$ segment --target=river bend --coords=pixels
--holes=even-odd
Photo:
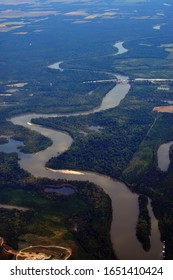
[[[75,115],[73,116],[86,115],[92,113],[97,112],[118,106],[120,102],[126,95],[130,89],[130,85],[128,81],[128,77],[116,75],[117,78],[123,81],[115,86],[105,96],[100,107],[88,112],[64,115],[29,114],[11,118],[11,122],[14,124],[23,126],[36,131],[52,139],[53,143],[52,145],[46,149],[35,154],[23,154],[16,148],[22,144],[9,138],[9,143],[0,146],[0,150],[6,152],[17,151],[19,155],[20,160],[19,162],[21,167],[37,177],[47,177],[53,179],[63,179],[84,181],[87,180],[101,186],[105,192],[110,196],[112,203],[112,208],[113,216],[111,228],[111,240],[116,253],[119,259],[161,259],[161,250],[160,233],[158,229],[158,222],[153,214],[151,205],[149,205],[149,211],[151,218],[152,229],[151,234],[151,248],[149,252],[145,252],[136,237],[136,226],[138,215],[138,195],[131,192],[124,183],[121,182],[104,175],[90,172],[81,171],[77,172],[60,170],[52,170],[45,167],[46,162],[52,157],[62,153],[70,147],[73,141],[71,137],[66,133],[47,128],[37,125],[31,123],[31,119],[42,117],[46,118],[51,117],[57,117]],[[121,47],[122,43],[118,45]]]

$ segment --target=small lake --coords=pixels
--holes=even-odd
[[[113,55],[120,55],[124,53],[128,52],[128,49],[124,48],[123,43],[124,45],[124,41],[119,41],[121,42],[116,42],[113,46],[118,49],[117,53]]]
[[[19,153],[19,147],[23,146],[23,142],[14,140],[8,137],[7,136],[8,143],[2,144],[0,146],[0,152],[8,153],[12,153],[14,152]]]

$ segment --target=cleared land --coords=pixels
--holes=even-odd
[[[165,113],[173,113],[173,106],[156,106],[158,107],[154,107],[153,111],[155,111]]]

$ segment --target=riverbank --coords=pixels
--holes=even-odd
[[[61,178],[71,180],[91,181],[98,185],[100,185],[103,189],[110,197],[112,201],[113,218],[111,228],[111,238],[114,249],[117,253],[119,259],[155,259],[160,258],[160,238],[156,238],[158,243],[147,253],[141,248],[141,244],[137,240],[135,231],[138,214],[138,207],[137,198],[138,196],[131,192],[124,184],[109,177],[94,173],[82,171],[85,174],[81,176],[74,174],[65,174],[60,172],[53,172],[45,167],[46,162],[53,156],[58,153],[58,155],[67,151],[72,144],[72,138],[67,134],[43,127],[32,124],[30,119],[40,117],[46,118],[51,116],[49,115],[42,115],[32,114],[13,118],[11,120],[14,124],[18,124],[39,132],[44,135],[48,136],[52,139],[53,145],[43,151],[33,155],[25,155],[21,153],[19,154],[21,167],[28,171],[33,175],[37,177],[43,176],[49,178],[56,179]],[[114,108],[119,105],[129,91],[130,87],[128,77],[124,77],[116,75],[124,83],[119,83],[110,91],[105,96],[100,107],[94,110],[86,112],[73,114],[64,115],[65,117],[84,116],[99,112],[106,111],[111,108]],[[155,236],[160,237],[158,227],[155,232]],[[62,117],[62,115],[53,115],[54,120],[57,118]]]
[[[142,249],[141,245],[137,240],[135,231],[138,215],[138,205],[137,198],[138,196],[133,193],[122,183],[100,174],[90,172],[75,170],[81,172],[82,176],[79,174],[73,174],[72,170],[65,173],[60,170],[55,172],[55,170],[45,169],[45,165],[48,159],[57,154],[61,154],[68,150],[72,143],[71,137],[65,133],[32,124],[32,126],[28,126],[30,129],[37,130],[42,134],[47,135],[53,137],[53,145],[46,150],[38,153],[35,155],[28,155],[26,159],[23,155],[20,155],[20,164],[22,168],[26,169],[35,176],[44,176],[55,179],[60,178],[71,180],[78,180],[83,181],[88,180],[96,184],[101,186],[110,197],[112,201],[113,213],[113,218],[111,228],[111,237],[114,249],[120,259],[160,259],[160,253],[161,247],[159,230],[155,226],[155,231],[151,232],[157,241],[153,249],[151,245],[151,251],[147,253]],[[27,127],[28,122],[30,123],[32,118],[37,118],[36,114],[32,114],[13,118],[11,121],[15,124],[19,124]],[[152,222],[155,223],[155,217],[153,216]],[[42,115],[42,117],[49,117],[49,115]],[[126,213],[131,213],[130,217]],[[114,93],[116,97],[116,92],[114,89]],[[56,119],[54,114],[53,119]],[[116,103],[119,104],[120,100]],[[52,136],[49,135],[49,131]],[[126,196],[127,200],[124,199]]]

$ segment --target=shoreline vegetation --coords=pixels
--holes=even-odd
[[[88,182],[82,182],[76,181],[68,182],[64,180],[37,179],[22,170],[19,166],[17,157],[13,154],[8,154],[0,153],[1,158],[0,162],[1,172],[0,203],[13,206],[17,204],[19,208],[11,210],[0,206],[1,222],[1,227],[0,234],[5,239],[7,244],[16,249],[21,242],[25,244],[25,246],[41,244],[44,245],[54,245],[56,244],[70,247],[72,250],[72,259],[115,259],[116,257],[113,251],[110,239],[111,213],[111,202],[109,197],[103,191],[100,187]],[[44,191],[45,186],[49,185],[53,188],[59,186],[63,186],[68,183],[75,187],[76,191],[73,195],[67,196],[54,192],[48,193]],[[27,207],[29,211],[23,211],[23,207]],[[7,185],[5,177],[8,176],[8,185]],[[9,255],[5,257],[12,258]],[[104,249],[102,244],[105,244]],[[103,233],[101,236],[99,232]]]
[[[138,221],[136,227],[136,235],[140,242],[141,242],[144,249],[144,250],[149,251],[151,246],[150,242],[151,228],[151,218],[150,218],[147,206],[148,204],[148,199],[146,196],[142,195],[140,195],[138,199],[139,205],[139,214]]]
[[[122,117],[125,124],[125,115],[122,111],[123,103],[126,102],[126,110],[128,114],[128,120],[130,116],[130,108],[133,108],[132,98],[136,95],[140,100],[140,115],[139,115],[136,109],[137,122],[141,125],[143,121],[143,114],[148,115],[148,119],[145,119],[144,126],[144,133],[140,141],[139,150],[133,151],[133,156],[130,160],[127,166],[122,173],[117,173],[111,174],[109,171],[97,169],[96,161],[89,169],[87,164],[84,162],[85,170],[100,172],[118,179],[122,180],[132,191],[146,195],[152,199],[154,212],[159,221],[159,225],[161,232],[162,240],[166,240],[166,237],[163,224],[162,225],[163,217],[162,219],[163,212],[160,207],[165,199],[160,193],[161,188],[157,189],[157,182],[161,179],[167,181],[167,174],[164,175],[157,167],[157,151],[160,145],[160,144],[172,139],[172,130],[170,130],[172,119],[172,115],[166,114],[161,114],[157,115],[151,110],[159,98],[159,94],[155,96],[156,100],[153,100],[153,105],[148,103],[148,107],[146,101],[146,95],[144,100],[141,89],[141,96],[140,93],[140,87],[134,91],[134,85],[131,91],[121,103],[118,108],[99,113],[99,123],[95,114],[88,116],[82,116],[77,119],[75,117],[46,119],[37,119],[32,120],[34,123],[59,130],[64,130],[73,137],[74,141],[69,150],[56,158],[52,158],[46,165],[47,167],[55,169],[62,169],[83,170],[79,156],[78,157],[78,161],[75,160],[78,153],[83,161],[85,155],[85,161],[89,155],[86,152],[83,156],[83,151],[86,151],[86,147],[83,145],[80,153],[80,149],[81,143],[85,144],[89,143],[89,152],[91,147],[93,147],[91,140],[95,143],[97,139],[103,141],[104,134],[107,133],[107,138],[112,139],[111,132],[108,120],[114,119],[113,125],[115,130],[116,124],[116,120],[120,121]],[[147,234],[149,235],[149,229],[142,239],[141,236],[146,229],[137,229],[137,234],[145,249],[149,251],[149,241]],[[91,125],[103,127],[101,131],[89,131],[86,127]],[[153,87],[156,91],[156,86],[141,84],[146,90],[150,96],[149,88]],[[131,127],[134,122],[134,118],[132,123],[128,122],[129,134],[131,133]],[[118,136],[123,140],[122,133],[122,126]],[[107,159],[106,163],[107,169],[111,160]],[[165,241],[170,244],[172,237]],[[87,135],[82,134],[78,131],[85,131]],[[161,134],[160,127],[165,127]],[[141,113],[141,108],[143,108],[145,112]],[[127,147],[128,141],[124,141]],[[104,157],[103,150],[102,151],[102,159]],[[141,135],[141,126],[139,126],[140,130],[139,131]],[[148,151],[146,154],[146,147],[148,147]],[[110,144],[111,147],[118,147]],[[97,153],[97,148],[95,148],[95,153]],[[169,169],[169,174],[171,174],[171,169]],[[147,182],[145,187],[143,182]],[[137,130],[135,130],[135,138],[136,134]],[[167,258],[171,258],[169,254]],[[171,200],[168,201],[171,205]]]
[[[107,91],[113,87],[114,83],[85,83],[94,80],[107,80],[111,78],[110,72],[124,74],[133,79],[172,78],[173,70],[173,58],[172,53],[168,53],[164,47],[159,47],[165,44],[172,44],[173,40],[172,35],[171,12],[166,10],[165,26],[156,31],[152,29],[156,0],[154,3],[132,3],[122,7],[127,10],[123,17],[117,13],[116,23],[117,28],[112,24],[112,20],[99,19],[100,23],[94,18],[92,22],[93,28],[88,28],[88,24],[71,24],[71,21],[63,21],[57,16],[48,18],[46,29],[34,36],[32,32],[37,24],[42,27],[41,21],[31,23],[22,27],[28,34],[21,36],[6,32],[1,33],[3,38],[0,50],[2,61],[0,68],[2,74],[0,84],[0,134],[24,142],[21,152],[34,153],[51,145],[51,140],[39,134],[20,126],[15,126],[5,119],[12,116],[31,112],[42,113],[64,113],[85,111],[92,109],[100,104]],[[173,129],[172,125],[173,117],[172,113],[153,112],[153,108],[165,105],[164,100],[172,100],[173,88],[173,82],[168,82],[163,85],[170,89],[164,92],[162,84],[153,83],[143,81],[132,85],[131,90],[117,108],[87,116],[52,119],[39,119],[32,121],[38,124],[55,129],[65,131],[73,137],[74,141],[70,149],[63,154],[50,160],[47,164],[50,168],[71,169],[75,170],[86,169],[99,172],[119,179],[125,182],[132,191],[147,196],[152,200],[153,210],[158,220],[161,234],[161,240],[165,240],[165,259],[173,259],[173,203],[172,199],[173,191],[173,154],[171,146],[170,153],[170,164],[166,173],[159,170],[157,164],[157,151],[159,146],[165,142],[172,141]],[[16,210],[0,209],[1,225],[0,236],[4,235],[8,243],[17,248],[18,242],[30,244],[44,242],[59,243],[63,245],[67,243],[73,250],[73,259],[101,258],[99,259],[115,258],[111,245],[109,233],[111,218],[110,200],[98,187],[92,186],[90,191],[87,183],[75,182],[75,186],[82,183],[83,193],[78,193],[71,197],[55,196],[55,202],[51,194],[44,196],[41,189],[44,184],[58,184],[48,179],[36,179],[19,167],[17,155],[0,153],[0,203],[30,207],[35,210],[24,213]],[[126,38],[124,47],[130,50],[121,56],[113,56],[115,37],[120,38],[120,42]],[[63,61],[63,71],[48,69],[47,65],[51,65],[51,61]],[[131,7],[137,11],[139,20],[134,19],[129,16]],[[103,128],[98,131],[92,131],[87,128],[91,126],[99,126]],[[143,21],[143,7],[147,9],[148,17]],[[107,251],[102,251],[100,244],[107,244]],[[144,246],[148,249],[148,237],[145,236]],[[85,234],[86,229],[88,235],[93,242],[89,242]],[[142,205],[139,217],[139,224],[142,219]],[[5,144],[5,138],[0,138],[1,144]],[[105,236],[98,236],[98,232],[104,232]],[[76,223],[79,224],[79,231],[76,232]],[[166,8],[157,1],[158,7]],[[74,34],[74,38],[69,39],[69,34]],[[14,85],[23,84],[21,89]],[[61,32],[57,28],[61,22]],[[121,25],[121,35],[118,29]],[[20,53],[21,59],[16,59]],[[68,24],[69,31],[65,32]],[[98,202],[98,209],[94,208]],[[103,30],[105,38],[103,43]],[[162,85],[162,90],[158,89]],[[57,41],[60,36],[61,40]]]

